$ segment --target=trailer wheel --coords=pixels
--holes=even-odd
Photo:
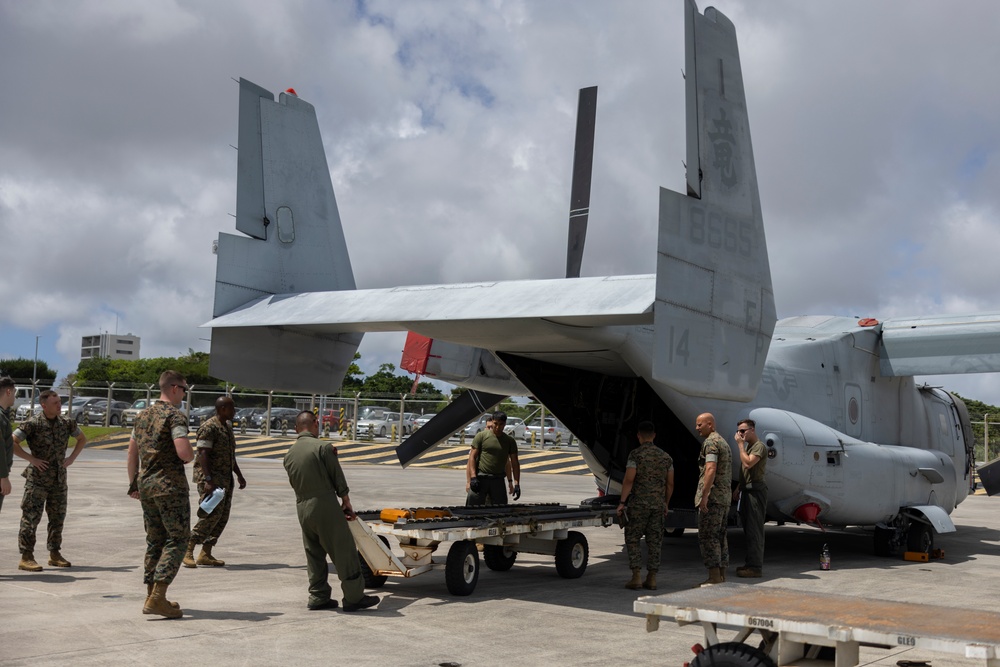
[[[588,544],[584,535],[576,531],[570,531],[566,538],[557,542],[555,554],[555,563],[558,574],[562,577],[569,579],[578,578],[582,576],[587,566],[589,551]]]
[[[454,543],[450,549],[446,561],[445,576],[448,589],[451,594],[459,596],[466,596],[471,594],[475,588],[478,581],[479,571],[479,556],[475,543],[465,540]]]
[[[496,571],[507,571],[511,569],[515,562],[517,556],[517,552],[505,546],[495,545],[484,545],[483,554],[485,563],[489,569]]]
[[[707,647],[690,662],[690,667],[775,667],[775,662],[765,653],[750,645],[738,642],[724,642]]]
[[[380,588],[386,583],[388,576],[384,575],[377,575],[373,572],[360,551],[358,553],[363,580],[365,584],[365,588],[375,589]],[[389,544],[388,539],[383,535],[378,535],[379,538],[388,548]]]
[[[931,528],[927,525],[922,523],[914,522],[910,526],[907,532],[907,550],[913,552],[925,553],[929,554],[933,549],[934,540]]]

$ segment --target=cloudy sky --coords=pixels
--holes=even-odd
[[[7,92],[0,100],[0,238],[2,242],[0,357],[32,356],[38,338],[39,356],[64,375],[77,367],[81,336],[104,331],[141,335],[143,356],[171,356],[206,349],[215,272],[211,240],[234,227],[238,77],[277,92],[292,87],[317,109],[358,287],[497,279],[552,278],[563,274],[577,90],[591,84],[600,86],[591,219],[583,275],[654,273],[658,186],[683,189],[683,2],[578,0],[450,2],[182,0],[0,0],[0,77]],[[825,314],[877,317],[1000,310],[1000,226],[997,221],[1000,174],[1000,90],[994,64],[1000,61],[1000,3],[906,1],[720,2],[715,5],[737,25],[779,316]],[[1000,377],[986,375],[942,380],[965,395],[1000,405]],[[399,358],[401,336],[369,336],[361,349],[366,371]]]

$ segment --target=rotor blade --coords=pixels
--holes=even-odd
[[[580,276],[581,267],[589,214],[596,117],[597,86],[581,89],[579,95],[574,161],[571,191],[566,277],[575,278]]]
[[[470,390],[462,394],[439,413],[398,446],[395,451],[401,465],[405,467],[433,448],[440,442],[445,441],[458,430],[497,404],[507,397],[474,390]]]

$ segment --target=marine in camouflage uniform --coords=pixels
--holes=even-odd
[[[138,487],[147,537],[147,546],[144,564],[144,584],[162,582],[169,585],[177,574],[190,533],[190,506],[188,481],[184,469],[185,462],[178,457],[174,443],[175,439],[188,436],[188,425],[184,415],[169,402],[159,400],[138,415],[132,435],[138,449],[140,464],[138,480]]]
[[[700,451],[699,461],[700,475],[694,503],[699,508],[699,544],[704,563],[709,572],[709,578],[701,585],[725,582],[725,573],[729,563],[727,532],[728,514],[732,499],[731,481],[732,477],[732,455],[730,447],[723,437],[715,431],[715,420],[711,414],[705,413],[698,417],[696,429],[705,440]]]
[[[625,587],[634,590],[641,586],[648,589],[656,589],[656,574],[660,566],[664,518],[667,513],[673,488],[673,461],[669,455],[654,444],[655,432],[652,422],[640,422],[638,436],[640,445],[629,454],[618,512],[621,516],[627,512],[628,520],[625,526],[625,540],[632,577]],[[646,538],[647,552],[647,579],[640,584],[639,577],[642,564],[640,542],[643,534]]]
[[[333,445],[318,438],[318,422],[312,412],[302,411],[296,418],[297,439],[284,456],[283,464],[296,497],[296,513],[300,524],[306,557],[309,586],[308,609],[321,609],[337,607],[337,601],[331,599],[332,589],[328,582],[327,554],[332,560],[341,583],[345,611],[354,611],[372,606],[380,600],[376,597],[364,595],[364,583],[357,547],[347,522],[356,518],[350,499],[347,481]]]
[[[12,435],[16,454],[29,462],[22,474],[26,481],[21,505],[22,515],[18,537],[18,544],[21,555],[20,570],[37,571],[43,569],[34,560],[37,527],[44,511],[48,518],[47,547],[50,555],[49,566],[70,567],[70,563],[61,556],[62,535],[68,503],[67,469],[76,459],[87,440],[75,421],[60,414],[61,401],[55,392],[48,390],[38,396],[43,410],[35,416],[22,422]],[[73,451],[67,458],[66,451],[71,437],[77,440]],[[19,445],[26,441],[30,454],[23,451]]]
[[[234,472],[237,477],[240,489],[246,488],[246,482],[236,461],[235,453],[236,445],[231,422],[235,409],[232,397],[224,396],[216,400],[216,413],[199,428],[196,440],[197,454],[192,475],[197,485],[199,498],[205,498],[217,488],[221,488],[226,492],[222,500],[210,514],[199,508],[196,514],[200,518],[192,531],[183,562],[186,567],[194,567],[198,565],[221,566],[226,563],[213,557],[212,550],[227,525],[230,516],[234,487]],[[203,544],[202,553],[196,561],[193,552],[196,544]]]
[[[0,382],[0,509],[2,509],[4,497],[12,491],[9,476],[13,463],[13,447],[12,428],[13,418],[12,413],[15,397],[16,385],[10,377],[1,377]]]

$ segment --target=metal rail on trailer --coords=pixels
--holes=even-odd
[[[608,526],[615,522],[614,508],[583,506],[574,507],[553,503],[471,507],[457,506],[411,509],[390,509],[357,512],[358,520],[349,523],[361,557],[366,587],[379,588],[390,576],[408,578],[436,569],[444,569],[448,590],[454,595],[470,595],[478,582],[480,558],[477,544],[483,545],[483,558],[490,569],[498,571],[510,570],[520,552],[554,556],[557,571],[564,579],[581,577],[586,568],[590,551],[585,536],[572,528],[594,526]],[[453,542],[445,559],[436,559],[432,556],[442,542]],[[388,537],[396,538],[404,555],[394,554]]]
[[[889,649],[901,647],[962,655],[967,658],[985,660],[986,667],[1000,667],[1000,613],[913,603],[905,603],[770,587],[726,583],[665,595],[640,597],[634,604],[634,611],[645,615],[647,632],[658,630],[660,617],[673,619],[680,625],[700,623],[704,630],[706,642],[704,649],[691,663],[691,667],[714,665],[725,667],[822,666],[849,667],[859,664],[859,646]],[[718,627],[734,628],[738,631],[732,642],[719,642]],[[759,648],[742,643],[757,631],[763,639]],[[832,660],[822,660],[821,647],[831,647],[835,652]]]

